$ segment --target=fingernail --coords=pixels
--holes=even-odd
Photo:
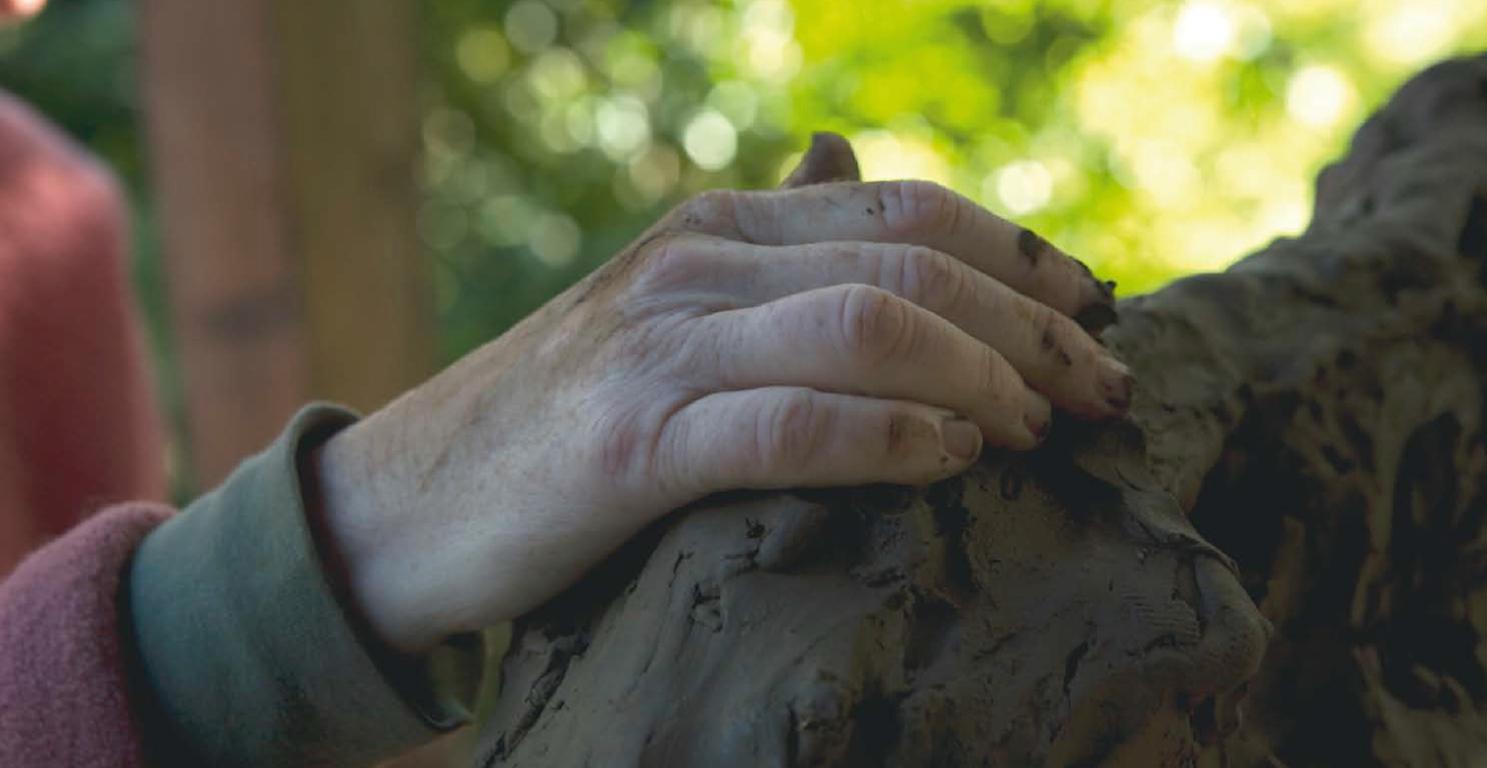
[[[943,449],[951,456],[964,461],[971,461],[976,458],[982,448],[982,437],[979,427],[970,421],[962,418],[956,418],[943,421],[941,433]]]
[[[1051,426],[1051,419],[1047,418],[1039,418],[1030,414],[1024,417],[1024,424],[1033,437],[1035,444],[1040,444],[1045,441],[1049,433]]]
[[[1076,258],[1070,257],[1083,274],[1080,291],[1080,306],[1088,306],[1098,304],[1108,305],[1113,304],[1115,283],[1111,281],[1102,282],[1096,277],[1085,263]]]
[[[1046,397],[1028,388],[1025,392],[1025,405],[1023,419],[1023,424],[1032,438],[1034,445],[1039,444],[1047,437],[1052,421],[1052,406]]]
[[[1098,384],[1099,394],[1109,408],[1116,414],[1123,414],[1130,408],[1134,385],[1134,378],[1128,366],[1113,357],[1105,356],[1100,359]]]

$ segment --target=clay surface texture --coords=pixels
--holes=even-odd
[[[1487,765],[1487,449],[1482,410],[1487,394],[1487,56],[1444,63],[1419,74],[1359,130],[1346,157],[1320,175],[1314,220],[1301,236],[1278,241],[1222,273],[1185,278],[1156,293],[1123,301],[1102,340],[1135,370],[1139,385],[1129,418],[1097,426],[1060,418],[1047,445],[1027,455],[990,454],[966,475],[925,489],[875,487],[816,493],[742,495],[707,499],[637,538],[581,584],[516,625],[499,698],[483,716],[477,760],[483,766],[1020,766]]]

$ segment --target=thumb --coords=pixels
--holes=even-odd
[[[825,131],[813,133],[811,144],[799,164],[780,185],[786,189],[837,181],[859,181],[861,177],[857,160],[849,141],[839,134]]]

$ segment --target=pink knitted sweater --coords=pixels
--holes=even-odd
[[[157,411],[152,399],[137,320],[128,300],[124,208],[110,176],[15,99],[0,92],[0,579],[0,765],[8,767],[139,765],[139,737],[126,704],[116,596],[125,564],[138,542],[170,513],[159,504],[137,503],[110,508],[43,548],[102,506],[130,499],[160,499],[164,493],[163,451]]]
[[[96,516],[31,556],[0,586],[0,726],[0,764],[9,768],[41,768],[45,766],[142,766],[140,730],[126,699],[127,684],[116,599],[123,568],[142,537],[171,514],[169,508],[142,503],[116,506]]]
[[[125,238],[127,217],[111,176],[21,103],[0,91],[0,578],[39,543],[59,535],[107,503],[137,499],[160,500],[164,494],[164,456],[158,412],[153,400],[137,318],[129,300]]]

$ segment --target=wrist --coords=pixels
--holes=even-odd
[[[349,612],[379,642],[399,652],[411,654],[426,652],[454,629],[445,630],[431,602],[413,597],[419,574],[412,572],[401,553],[409,546],[408,532],[395,529],[398,522],[407,522],[389,513],[385,498],[390,472],[374,466],[361,448],[361,423],[345,430],[305,454],[301,469],[307,515],[330,581],[337,587]]]

